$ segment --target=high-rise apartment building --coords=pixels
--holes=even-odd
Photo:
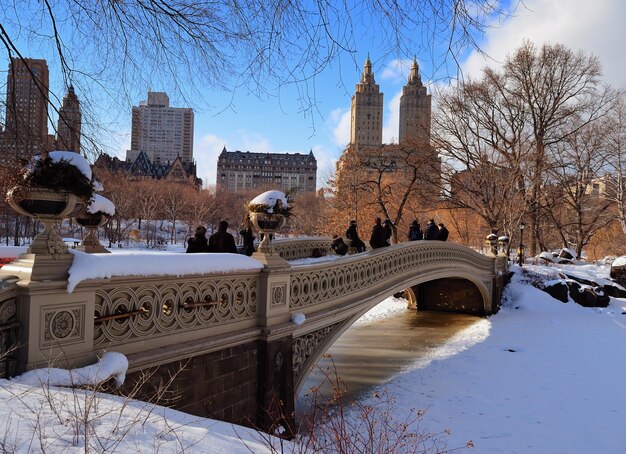
[[[42,59],[29,59],[11,58],[8,74],[7,83],[6,114],[6,127],[4,133],[4,154],[10,156],[29,158],[47,149],[48,145],[48,114],[47,110],[49,98],[49,73],[47,62]]]
[[[56,148],[60,150],[74,151],[80,154],[81,148],[80,142],[81,136],[81,113],[79,100],[75,93],[72,84],[68,89],[68,93],[64,96],[62,105],[59,111],[59,115],[56,142]]]
[[[169,99],[166,93],[158,92],[148,92],[148,100],[140,103],[138,107],[132,107],[132,124],[131,149],[127,151],[127,160],[134,161],[141,152],[145,153],[150,161],[157,163],[173,162],[179,156],[183,162],[193,162],[193,154],[194,111],[190,108],[177,108],[169,106]]]
[[[350,139],[351,143],[357,147],[364,146],[380,146],[382,142],[383,108],[383,95],[379,89],[379,85],[375,83],[371,62],[368,56],[364,66],[364,69],[360,83],[356,85],[355,93],[351,101],[351,130]]]
[[[399,142],[403,143],[411,141],[422,146],[426,146],[430,144],[431,130],[431,95],[427,93],[427,89],[422,83],[418,65],[414,58],[407,84],[403,87],[400,101],[399,124]]]
[[[231,192],[243,191],[251,189],[276,189],[286,191],[297,188],[304,192],[315,192],[316,187],[317,162],[312,152],[308,154],[292,153],[257,153],[236,151],[228,152],[225,146],[218,159],[216,188],[218,192],[224,191]]]

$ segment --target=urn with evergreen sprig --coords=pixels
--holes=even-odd
[[[291,194],[275,190],[271,190],[261,194],[245,205],[253,225],[263,235],[263,239],[259,245],[257,251],[264,254],[274,255],[275,251],[271,245],[271,235],[285,225],[286,219],[292,215]]]
[[[74,217],[83,212],[94,192],[91,169],[87,160],[77,153],[66,151],[54,151],[42,156],[37,156],[23,169],[17,185],[10,189],[7,193],[6,199],[10,206],[20,214],[39,220],[44,224],[44,230],[34,238],[29,248],[29,253],[55,256],[67,253],[67,247],[54,228],[54,223],[65,218]]]

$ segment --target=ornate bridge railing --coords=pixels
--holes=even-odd
[[[94,349],[113,348],[124,353],[132,353],[146,349],[148,339],[151,349],[171,345],[173,338],[179,343],[250,328],[257,327],[257,304],[259,288],[259,272],[241,272],[243,273],[181,278],[143,278],[140,283],[115,278],[95,284],[94,329]]]
[[[286,260],[294,260],[312,257],[320,253],[324,255],[332,253],[331,247],[332,238],[328,237],[304,237],[306,238],[284,239],[276,240],[272,243],[277,253]]]
[[[491,280],[494,275],[494,260],[463,246],[451,243],[420,241],[399,244],[386,248],[346,257],[335,261],[312,265],[303,265],[292,268],[290,287],[290,309],[298,310],[321,303],[327,303],[339,298],[344,298],[348,295],[386,286],[398,279],[406,279],[408,275],[413,275],[431,270],[452,269],[471,271],[478,280]]]

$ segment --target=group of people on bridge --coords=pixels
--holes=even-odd
[[[408,235],[409,241],[422,240],[437,240],[444,241],[448,240],[449,232],[443,223],[436,224],[434,220],[430,218],[424,231],[423,232],[419,224],[416,219],[411,224]],[[365,251],[366,249],[365,243],[361,240],[358,234],[356,221],[352,220],[346,232],[345,237],[349,240],[350,244],[346,244],[340,236],[334,234],[331,248],[339,255],[344,255],[349,252],[351,246],[358,253]],[[378,217],[375,221],[371,234],[369,243],[371,248],[375,249],[388,246],[390,245],[393,231],[393,225],[390,219],[386,219],[384,222]]]
[[[238,253],[237,247],[233,235],[227,231],[228,225],[228,221],[222,220],[219,224],[218,230],[207,239],[206,236],[206,229],[203,225],[196,228],[194,237],[188,239],[187,253],[199,253],[208,252],[219,253],[223,252],[228,253]]]
[[[201,253],[205,252],[222,253],[238,253],[239,251],[234,238],[227,230],[229,225],[226,220],[222,220],[219,224],[218,230],[207,239],[206,236],[207,229],[203,226],[198,226],[195,231],[195,235],[187,240],[187,253]],[[249,216],[246,216],[241,224],[239,232],[243,241],[243,252],[249,257],[255,252],[253,228]]]

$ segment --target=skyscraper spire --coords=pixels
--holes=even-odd
[[[350,144],[357,146],[378,146],[382,144],[382,125],[383,95],[375,81],[370,57],[368,53],[360,83],[357,84],[354,96],[352,97],[351,116],[351,135]]]
[[[361,83],[364,84],[375,84],[374,76],[372,70],[372,65],[370,60],[369,53],[368,54],[366,61],[364,65],[364,70],[362,76]]]
[[[77,153],[81,153],[81,135],[82,117],[80,103],[71,84],[67,88],[67,94],[63,97],[62,105],[59,111],[59,116],[57,130],[56,145],[57,149],[73,151]]]
[[[414,58],[408,79],[408,85],[420,85],[421,83],[421,77],[419,71],[419,66],[415,57]]]
[[[407,83],[402,90],[402,95],[400,101],[399,142],[402,143],[407,141],[420,144],[420,146],[426,146],[430,143],[431,115],[431,98],[422,82],[417,59],[414,57]]]

